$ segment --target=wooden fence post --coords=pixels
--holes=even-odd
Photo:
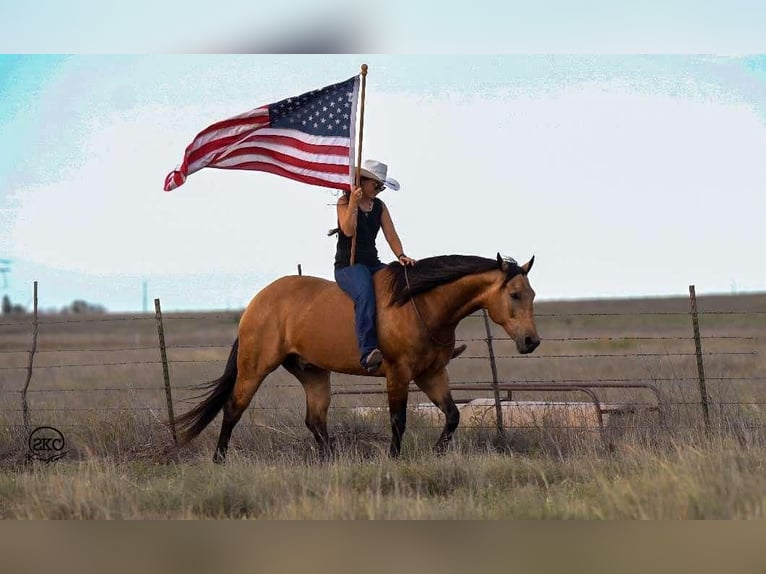
[[[482,309],[487,338],[487,342],[489,354],[490,364],[492,375],[492,380],[496,412],[496,425],[498,434],[501,438],[504,437],[504,430],[502,409],[498,383],[496,363],[493,347],[491,329],[486,309]]]
[[[698,374],[699,387],[706,431],[709,435],[710,429],[709,404],[710,400],[706,388],[701,342],[698,318],[697,306],[695,289],[695,285],[690,285],[689,288],[692,319],[695,343]]]
[[[33,335],[32,346],[30,353],[27,371],[27,378],[23,389],[22,396],[23,423],[26,435],[30,433],[29,415],[29,411],[27,398],[27,394],[33,372],[33,362],[36,351],[37,345],[39,318],[38,315],[38,283],[34,280],[34,297],[33,326]]]
[[[163,325],[160,302],[160,298],[154,299],[157,324],[164,379],[169,423],[171,428],[171,433],[175,444],[178,444],[175,424],[168,364]]]

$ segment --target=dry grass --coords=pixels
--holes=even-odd
[[[766,366],[762,328],[766,295],[699,298],[700,312],[739,311],[743,314],[702,314],[701,325],[713,431],[706,437],[701,412],[688,304],[685,299],[542,303],[536,307],[543,344],[533,357],[518,357],[508,341],[495,341],[500,380],[560,382],[610,380],[653,383],[662,391],[667,408],[663,427],[652,413],[623,419],[603,436],[586,428],[509,429],[506,441],[499,441],[493,429],[460,429],[449,455],[437,459],[429,450],[440,430],[412,414],[401,461],[390,461],[386,455],[389,437],[385,413],[365,419],[353,415],[352,405],[385,405],[382,395],[335,397],[330,415],[331,430],[336,438],[337,456],[321,461],[303,424],[303,391],[282,369],[272,375],[233,434],[231,462],[222,468],[209,463],[217,433],[217,421],[190,446],[176,452],[164,421],[166,409],[154,318],[93,317],[83,322],[57,323],[62,317],[43,317],[29,400],[32,426],[50,424],[60,428],[67,438],[67,457],[52,464],[29,463],[20,409],[30,337],[28,320],[0,320],[0,467],[0,517],[9,518],[522,518],[762,518],[766,496],[765,439]],[[165,317],[176,413],[189,407],[187,385],[218,377],[236,333],[236,312]],[[487,381],[491,379],[482,319],[466,318],[457,334],[469,344],[466,356],[449,365],[452,381]],[[653,398],[644,391],[600,390],[597,394],[606,402],[649,404]],[[352,386],[382,387],[381,381],[339,376],[333,379],[334,390]],[[570,395],[513,392],[513,400],[572,399]],[[491,396],[487,393],[456,393],[458,397]],[[413,392],[411,405],[426,400]]]
[[[721,437],[701,444],[669,440],[660,446],[623,443],[618,454],[609,455],[584,446],[561,457],[548,452],[526,454],[493,452],[462,440],[446,457],[434,457],[425,446],[407,448],[401,461],[391,461],[383,454],[342,445],[337,457],[327,462],[318,458],[309,444],[299,439],[275,446],[273,437],[261,443],[261,450],[237,450],[225,467],[212,465],[207,454],[198,451],[178,456],[114,457],[89,455],[48,465],[20,466],[0,477],[0,515],[4,518],[103,519],[167,518],[352,519],[532,519],[555,518],[616,519],[763,519],[766,499],[765,446],[742,447],[737,441]]]

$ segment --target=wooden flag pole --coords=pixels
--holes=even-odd
[[[359,130],[359,140],[355,176],[355,186],[360,186],[361,174],[360,170],[362,159],[362,148],[363,140],[364,118],[365,100],[366,78],[368,68],[367,64],[361,64],[361,104]],[[356,227],[352,238],[350,260],[350,265],[353,265],[355,261],[356,235]]]

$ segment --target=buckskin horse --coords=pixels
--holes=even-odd
[[[534,292],[527,278],[535,258],[522,265],[498,255],[496,260],[477,256],[449,255],[425,258],[409,269],[395,261],[374,275],[377,304],[377,330],[384,361],[376,373],[368,374],[360,364],[354,325],[354,303],[334,282],[310,276],[288,276],[275,280],[252,299],[240,319],[238,333],[222,376],[197,388],[209,389],[202,402],[178,419],[180,444],[186,444],[195,437],[223,410],[223,421],[214,457],[215,462],[224,462],[232,431],[267,375],[281,365],[299,380],[306,393],[306,425],[324,452],[331,447],[327,427],[327,414],[331,399],[330,372],[385,377],[392,432],[389,455],[399,457],[405,427],[409,384],[412,380],[445,415],[445,426],[433,449],[439,454],[445,451],[459,423],[459,411],[451,395],[446,367],[455,349],[455,332],[460,320],[483,307],[492,320],[503,327],[522,354],[533,352],[540,343],[533,314]]]

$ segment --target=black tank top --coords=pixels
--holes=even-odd
[[[375,244],[377,234],[380,229],[383,204],[380,199],[374,198],[371,212],[365,212],[358,208],[355,254],[355,263],[359,263],[372,266],[380,264],[377,249]],[[345,235],[339,225],[335,264],[335,270],[349,266],[352,238]]]

